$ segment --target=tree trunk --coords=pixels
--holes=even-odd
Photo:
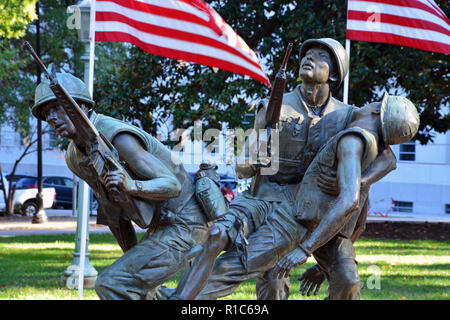
[[[7,199],[6,186],[4,183],[4,178],[1,163],[0,166],[0,178],[1,190],[3,194],[3,196],[5,203],[5,211],[7,214]]]
[[[15,203],[14,198],[16,189],[16,185],[12,183],[15,173],[16,170],[19,163],[25,155],[28,149],[27,147],[23,155],[17,160],[16,160],[10,175],[8,183],[9,183],[8,196],[6,200],[5,198],[6,206],[6,213],[11,216],[14,215]]]
[[[14,215],[15,203],[14,198],[16,187],[16,185],[14,185],[13,188],[11,188],[9,189],[13,191],[11,191],[7,201],[6,210],[7,215],[12,216]]]

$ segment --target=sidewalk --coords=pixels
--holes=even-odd
[[[417,215],[413,216],[405,214],[397,213],[391,213],[386,217],[375,215],[369,215],[367,220],[370,224],[370,222],[384,222],[388,221],[395,222],[399,222],[422,223],[450,223],[450,214],[430,215]]]
[[[48,222],[41,224],[32,224],[32,217],[26,217],[18,215],[10,218],[8,217],[0,217],[0,237],[4,237],[28,235],[62,234],[75,234],[77,225],[77,217],[72,216],[72,210],[49,209],[45,211],[48,218]],[[107,226],[96,224],[96,216],[89,216],[89,233],[100,233],[111,232]],[[135,227],[136,232],[144,232],[144,230],[136,226]]]
[[[0,237],[4,237],[28,235],[61,234],[76,234],[77,218],[72,215],[72,210],[65,210],[51,209],[46,211],[48,222],[43,224],[31,224],[32,217],[15,216],[10,218],[6,217],[0,217]],[[368,216],[368,223],[379,223],[388,221],[393,222],[426,223],[450,223],[450,215],[422,216],[417,216],[413,217],[399,214],[390,214],[388,217],[374,216]],[[96,216],[90,216],[89,221],[89,233],[101,233],[110,232],[109,228],[105,226],[96,224]],[[140,228],[135,225],[136,232],[145,232],[145,230]]]

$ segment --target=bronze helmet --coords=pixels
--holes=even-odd
[[[84,82],[78,78],[68,73],[56,73],[56,77],[58,81],[72,97],[73,99],[81,101],[88,103],[90,107],[94,105],[94,101],[92,99],[88,89]],[[56,99],[56,97],[50,88],[50,82],[48,79],[44,79],[37,87],[35,93],[35,103],[32,109],[32,114],[37,118],[41,120],[45,121],[44,117],[42,116],[41,111],[42,106],[51,101]]]
[[[330,52],[335,63],[335,69],[337,69],[338,76],[338,80],[336,86],[331,91],[336,92],[341,86],[348,72],[349,66],[349,59],[346,51],[344,47],[338,41],[331,38],[321,38],[319,39],[310,39],[305,41],[302,45],[300,49],[300,62],[306,54],[307,50],[313,46],[317,45],[321,47],[324,47]]]
[[[386,91],[382,100],[380,114],[382,135],[385,145],[391,145],[405,143],[412,139],[416,134],[418,130],[420,122],[419,115],[415,106],[409,99],[399,96],[389,96]]]

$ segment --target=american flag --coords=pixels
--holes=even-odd
[[[152,54],[179,60],[187,61],[218,68],[250,77],[267,85],[271,86],[268,78],[262,68],[256,55],[243,40],[221,17],[218,13],[202,0],[96,0],[95,33],[95,41],[110,41],[131,43]]]
[[[347,39],[353,40],[388,43],[448,54],[450,53],[450,25],[449,20],[440,8],[431,0],[374,0],[370,1],[362,0],[348,0],[347,31]]]

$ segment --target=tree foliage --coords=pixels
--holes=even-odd
[[[35,4],[37,0],[26,0],[18,2],[7,0],[0,0],[0,89],[0,103],[3,99],[2,98],[7,94],[6,89],[6,84],[3,80],[10,75],[18,71],[20,63],[15,58],[18,53],[18,49],[13,45],[9,39],[17,39],[24,36],[27,27],[30,22],[37,18],[35,11]],[[0,107],[0,122],[4,121],[6,118],[5,110]]]
[[[26,136],[30,134],[30,108],[34,103],[34,94],[37,78],[37,66],[28,53],[20,48],[24,40],[29,41],[36,50],[36,0],[28,0],[16,1],[0,0],[1,11],[0,16],[0,31],[3,27],[4,33],[0,32],[0,123],[7,122],[15,127],[17,131]],[[39,0],[40,12],[39,16],[40,26],[40,36],[41,58],[47,66],[51,61],[67,72],[75,72],[79,77],[82,69],[80,58],[83,48],[77,37],[77,32],[67,28],[66,21],[68,17],[66,11],[68,6],[73,4],[73,1],[65,0]]]
[[[191,126],[195,120],[200,119],[209,127],[220,128],[222,122],[228,122],[231,127],[242,126],[243,116],[249,112],[248,100],[265,97],[270,93],[267,87],[255,81],[221,70],[216,73],[209,67],[192,64],[187,65],[170,59],[153,56],[133,46],[127,46],[127,53],[117,51],[118,46],[103,44],[101,50],[107,51],[97,63],[95,87],[95,97],[100,111],[118,117],[122,116],[127,119],[138,119],[145,130],[155,133],[157,125],[170,118],[175,128],[185,128]],[[358,106],[380,99],[379,91],[403,88],[420,110],[421,116],[420,132],[416,137],[422,144],[432,140],[431,128],[440,133],[449,129],[449,116],[441,111],[441,105],[449,105],[448,84],[449,76],[447,55],[387,44],[364,42],[351,42],[351,57],[349,102]],[[346,21],[346,0],[318,0],[304,1],[278,0],[254,1],[221,0],[208,1],[245,41],[253,50],[257,51],[264,62],[269,78],[273,79],[281,63],[286,45],[296,39],[302,42],[310,38],[331,37],[345,43]],[[286,90],[292,90],[297,84],[299,49],[298,45],[292,53],[288,66],[289,78]],[[441,0],[436,3],[448,14],[448,0]],[[340,91],[338,98],[343,97]]]
[[[5,38],[18,38],[24,35],[26,28],[29,23],[37,18],[35,7],[37,0],[23,0],[19,1],[5,0],[0,0],[0,37]]]

